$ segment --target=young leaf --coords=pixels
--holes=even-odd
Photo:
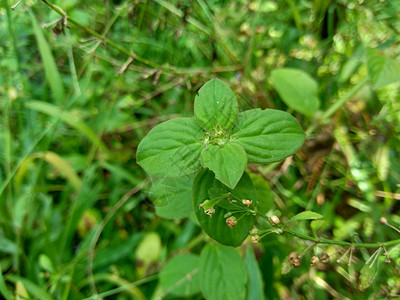
[[[238,115],[238,119],[233,132],[236,137],[236,142],[242,146],[246,151],[249,163],[268,163],[281,160],[293,154],[303,143],[305,138],[305,134],[296,119],[288,113],[282,111],[270,109],[263,110],[257,109],[253,109],[242,112]]]
[[[229,206],[233,210],[237,210],[235,205],[239,205],[238,201],[230,205],[227,199],[221,200],[219,204],[214,206],[215,212],[210,216],[205,213],[203,208],[199,205],[209,198],[209,189],[216,187],[221,190],[221,194],[230,192],[240,199],[246,199],[251,200],[256,203],[254,187],[249,176],[245,172],[233,191],[214,178],[214,173],[208,170],[202,170],[196,177],[193,185],[192,196],[194,210],[197,218],[203,230],[211,237],[222,244],[236,247],[240,245],[247,236],[255,221],[255,216],[251,214],[246,215],[240,218],[245,212],[240,212],[234,215],[240,219],[234,228],[230,228],[226,223],[226,216]],[[243,209],[246,206],[242,205]]]
[[[318,110],[320,103],[318,96],[318,84],[309,74],[297,69],[283,68],[272,71],[271,76],[272,83],[282,99],[289,107],[307,116],[311,116]]]
[[[155,206],[156,214],[161,217],[169,219],[177,219],[189,216],[193,209],[191,198],[192,185],[194,180],[194,176],[184,176],[186,177],[172,178],[162,178],[155,181],[150,192],[149,196],[154,204]]]
[[[363,268],[361,269],[360,276],[360,283],[363,290],[368,288],[371,285],[375,278],[378,272],[378,266],[379,260],[378,260],[373,264],[364,264]]]
[[[367,59],[367,67],[369,76],[372,83],[373,88],[377,89],[382,87],[393,82],[400,80],[400,68],[399,63],[395,60],[391,58],[381,55],[374,49],[369,48],[366,55]]]
[[[239,253],[235,249],[221,245],[215,246],[207,245],[202,251],[200,256],[199,271],[199,279],[201,291],[206,299],[211,300],[221,300],[244,299],[245,295],[246,271],[246,267]]]
[[[174,257],[170,260],[166,264],[161,271],[160,276],[160,280],[161,286],[164,291],[180,297],[188,297],[200,292],[198,277],[199,256],[191,254],[181,254]]]
[[[285,223],[301,220],[309,220],[322,219],[323,217],[323,216],[317,213],[310,211],[304,211],[294,216]]]
[[[310,222],[310,226],[312,230],[314,236],[316,237],[318,236],[317,234],[319,229],[324,228],[322,227],[326,226],[326,222],[324,220],[320,220],[318,219]]]
[[[145,171],[154,176],[161,177],[179,177],[195,173],[201,169],[200,160],[200,154],[203,146],[200,140],[203,136],[203,130],[199,127],[194,119],[190,118],[179,118],[170,120],[157,125],[142,139],[137,149],[137,162]]]
[[[223,146],[215,145],[210,145],[202,151],[201,156],[201,165],[208,168],[215,173],[215,177],[230,188],[234,189],[241,177],[247,164],[247,157],[243,147],[236,143],[228,143]]]
[[[218,79],[212,79],[203,85],[200,89],[195,99],[194,108],[194,113],[197,121],[200,126],[207,131],[212,132],[219,127],[225,131],[229,131],[233,126],[236,120],[238,112],[238,105],[234,94],[230,88],[225,83]]]
[[[252,247],[247,247],[245,261],[249,278],[247,288],[247,294],[246,299],[249,300],[256,299],[260,300],[265,299],[263,285],[262,276],[259,265],[254,254]]]

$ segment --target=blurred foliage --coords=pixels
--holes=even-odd
[[[62,0],[52,1],[71,18],[63,19],[43,1],[25,0],[11,10],[15,0],[4,0],[0,8],[0,268],[0,295],[9,299],[57,299],[82,299],[100,294],[111,299],[176,299],[163,289],[157,275],[170,258],[177,254],[188,253],[199,254],[204,245],[212,242],[201,231],[193,217],[171,220],[162,219],[156,215],[152,200],[152,182],[136,163],[135,154],[138,143],[155,124],[168,119],[192,114],[194,97],[199,87],[210,78],[218,77],[226,81],[237,94],[241,110],[258,107],[285,109],[295,115],[309,136],[301,150],[281,164],[249,167],[256,186],[262,212],[269,216],[275,214],[284,220],[305,209],[323,214],[325,222],[317,231],[320,236],[340,240],[375,242],[398,239],[399,233],[378,222],[383,215],[393,227],[400,227],[400,121],[399,80],[384,86],[379,83],[363,85],[335,114],[324,117],[324,113],[370,72],[366,64],[369,51],[375,49],[395,64],[400,54],[399,1],[328,0],[240,1],[215,0],[211,1],[119,0],[90,1]],[[301,252],[308,247],[303,241],[288,235],[269,235],[256,245],[246,242],[241,247],[243,254],[252,246],[264,280],[264,294],[269,299],[392,298],[400,295],[400,246],[390,250],[391,264],[384,264],[384,256],[376,273],[369,274],[361,270],[374,250],[356,250],[351,257],[344,247],[319,245],[317,252],[324,251],[331,254],[331,262],[312,267],[306,262],[286,275],[281,275],[281,265],[291,251]],[[318,113],[306,116],[289,109],[274,89],[270,77],[272,70],[283,67],[301,69],[317,81],[321,103]],[[300,232],[309,232],[305,221],[296,228]],[[366,279],[374,277],[375,283],[364,290]],[[255,264],[248,253],[245,264]],[[199,293],[190,299],[203,299]],[[269,227],[260,221],[259,228]],[[83,25],[77,28],[72,20]],[[89,32],[99,33],[101,39]]]

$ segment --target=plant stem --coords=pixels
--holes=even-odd
[[[203,75],[201,74],[206,73],[222,73],[236,71],[241,69],[243,65],[234,64],[230,66],[224,67],[217,67],[207,70],[199,68],[195,69],[189,68],[179,68],[171,66],[163,65],[162,66],[155,63],[142,57],[138,56],[132,51],[128,50],[114,42],[106,38],[102,35],[85,26],[74,19],[70,17],[59,7],[51,3],[46,0],[40,0],[45,4],[57,13],[63,17],[69,22],[80,28],[89,34],[95,37],[100,41],[126,55],[131,62],[135,60],[144,64],[154,69],[173,74],[178,75],[182,75],[187,74],[195,76]],[[189,18],[189,23],[194,20]],[[99,57],[103,59],[105,57]]]
[[[355,248],[374,248],[385,247],[393,245],[400,244],[400,239],[385,242],[369,243],[354,243],[342,241],[331,240],[322,238],[318,238],[306,235],[307,234],[302,234],[287,228],[282,228],[283,233],[287,233],[297,237],[301,239],[307,240],[320,244],[330,244],[344,246],[351,246]]]
[[[44,3],[57,13],[68,20],[71,23],[80,28],[89,34],[97,38],[102,41],[109,46],[132,58],[149,66],[158,69],[162,69],[162,67],[144,58],[138,56],[132,51],[126,49],[112,41],[104,37],[100,34],[85,26],[80,23],[74,19],[69,17],[62,9],[55,5],[54,5],[46,0],[40,0]]]
[[[368,76],[366,76],[363,78],[355,85],[341,98],[334,103],[329,109],[324,112],[320,118],[321,121],[327,120],[329,118],[336,112],[349,100],[368,82]],[[306,131],[306,135],[310,134],[315,130],[318,125],[314,122]]]

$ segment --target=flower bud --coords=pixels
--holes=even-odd
[[[261,241],[261,237],[258,235],[252,235],[252,237],[251,238],[253,243],[255,244],[260,242]]]
[[[202,208],[204,209],[204,213],[210,216],[211,217],[215,212],[214,205],[215,205],[214,201],[210,200],[206,200],[198,206],[200,207],[198,208]]]
[[[323,252],[320,256],[320,261],[325,264],[329,263],[330,259],[329,255],[325,252]]]
[[[226,224],[231,228],[235,227],[238,221],[236,217],[232,216],[226,219]]]
[[[294,267],[300,267],[301,266],[301,262],[299,258],[295,258],[294,260],[293,258],[292,265]]]
[[[387,225],[388,223],[386,218],[384,217],[380,217],[379,222],[384,225]]]
[[[310,264],[313,266],[317,264],[318,264],[319,260],[317,256],[312,256],[310,260]]]
[[[243,199],[242,202],[245,206],[250,207],[250,206],[252,203],[252,201],[251,200]]]
[[[269,217],[269,221],[271,225],[276,226],[280,224],[280,219],[275,215],[273,215]]]
[[[215,209],[214,208],[210,208],[210,209],[204,211],[205,213],[206,214],[210,216],[211,218],[214,213],[215,213]]]
[[[232,212],[227,212],[224,216],[225,219],[230,217],[231,215],[232,217]]]
[[[291,252],[289,255],[289,259],[293,264],[293,260],[298,259],[299,257],[297,253],[295,252]]]

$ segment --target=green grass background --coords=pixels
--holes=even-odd
[[[348,99],[335,114],[325,114],[331,107],[367,75],[365,48],[376,48],[384,55],[398,60],[400,53],[399,17],[400,5],[397,1],[304,0],[268,1],[166,1],[162,0],[112,1],[52,1],[53,9],[43,1],[25,0],[11,11],[14,1],[4,0],[0,6],[0,268],[0,295],[6,299],[85,299],[100,294],[109,299],[177,299],[160,288],[157,273],[171,256],[180,252],[199,253],[205,244],[212,242],[200,229],[193,217],[171,220],[159,218],[149,197],[152,182],[136,163],[135,154],[138,143],[155,124],[179,116],[192,116],[195,93],[205,82],[214,77],[222,78],[236,92],[241,110],[252,108],[275,108],[291,112],[309,134],[306,142],[290,162],[261,166],[249,166],[264,212],[288,218],[305,209],[322,213],[326,222],[320,234],[333,239],[375,242],[396,239],[400,234],[378,221],[384,215],[394,227],[400,227],[400,121],[399,80],[376,90],[367,83]],[[270,235],[254,248],[263,275],[265,296],[270,299],[288,298],[292,299],[375,298],[399,295],[399,247],[391,250],[392,264],[386,265],[382,256],[378,275],[373,286],[362,292],[359,287],[359,271],[373,251],[357,250],[350,266],[347,250],[336,246],[322,248],[333,255],[331,262],[322,269],[311,268],[307,263],[287,275],[281,275],[281,264],[290,251],[302,252],[308,245],[294,237]],[[270,79],[271,71],[282,66],[301,69],[318,81],[321,107],[317,114],[307,117],[288,108],[273,88]],[[298,230],[308,233],[309,223],[299,224]],[[71,19],[63,19],[57,11],[66,13]],[[243,250],[252,244],[246,241]]]

